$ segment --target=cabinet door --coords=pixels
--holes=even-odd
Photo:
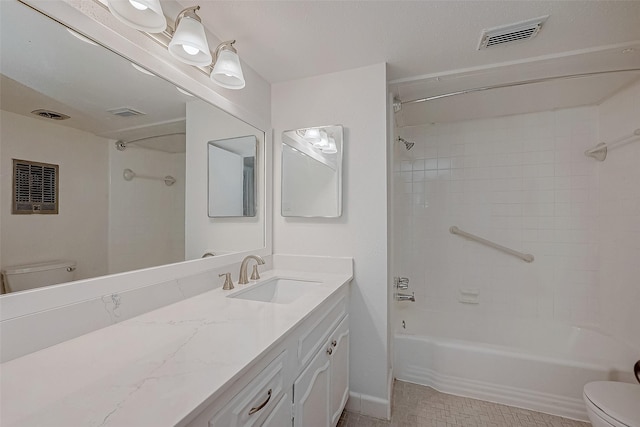
[[[330,402],[331,426],[336,426],[347,401],[349,393],[349,319],[347,315],[342,321],[330,338],[330,347],[332,348],[330,372]]]
[[[327,352],[328,348],[328,342],[325,346],[321,347],[305,370],[300,375],[294,383],[294,427],[329,427],[330,417],[329,408],[330,359]]]
[[[291,398],[287,392],[280,400],[271,412],[261,427],[283,427],[291,425]]]

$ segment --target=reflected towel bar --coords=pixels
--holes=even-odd
[[[531,254],[527,254],[520,252],[514,250],[488,240],[470,233],[461,230],[456,226],[451,226],[449,230],[451,234],[456,234],[468,239],[473,240],[485,245],[496,249],[519,258],[526,262],[530,263],[534,261],[534,256]]]
[[[129,168],[123,170],[123,176],[126,181],[130,181],[134,178],[139,178],[164,181],[167,186],[171,186],[176,182],[175,178],[171,176],[159,177],[145,175],[141,175],[137,174]]]
[[[585,151],[584,154],[589,157],[591,157],[599,161],[604,161],[607,156],[608,149],[631,142],[636,139],[640,138],[640,128],[634,130],[632,134],[624,136],[609,143],[600,143],[593,148]]]

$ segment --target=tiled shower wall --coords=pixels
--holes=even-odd
[[[600,217],[599,218],[600,268],[599,282],[601,310],[603,326],[606,331],[632,345],[640,352],[640,156],[640,138],[635,141],[610,150],[606,160],[598,164]],[[640,129],[640,80],[632,86],[603,102],[599,107],[600,139],[604,141],[612,141],[630,134],[636,129]]]
[[[597,326],[600,322],[598,286],[598,187],[596,162],[582,153],[598,142],[598,107],[583,107],[555,111],[446,124],[406,127],[398,130],[397,135],[416,143],[408,152],[402,143],[396,143],[394,149],[394,273],[411,278],[410,291],[415,291],[416,304],[402,304],[406,310],[432,309],[518,317],[535,317],[575,324]],[[535,256],[532,264],[448,233],[453,225],[501,244]],[[476,304],[461,303],[462,292],[478,293]]]

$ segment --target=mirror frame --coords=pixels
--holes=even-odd
[[[202,100],[224,111],[264,133],[264,170],[262,176],[264,181],[259,188],[264,191],[265,203],[259,208],[264,216],[264,246],[245,251],[163,265],[140,270],[106,275],[13,294],[6,294],[0,297],[0,321],[66,304],[77,302],[94,297],[99,297],[112,292],[120,292],[138,287],[145,283],[150,284],[168,281],[239,262],[248,254],[256,254],[264,257],[272,255],[273,214],[272,210],[273,196],[272,172],[273,166],[273,140],[270,119],[251,112],[238,103],[250,103],[250,95],[219,90],[231,96],[226,97],[216,91],[216,87],[202,70],[179,63],[172,58],[166,48],[143,33],[127,27],[110,14],[105,4],[98,0],[78,2],[35,0],[15,0],[96,41],[104,47],[123,57],[151,70],[160,77],[194,94]],[[85,286],[90,281],[93,286]]]

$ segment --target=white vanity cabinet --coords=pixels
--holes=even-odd
[[[179,424],[190,427],[285,427],[289,426],[320,427],[336,426],[347,400],[349,388],[349,372],[348,368],[349,344],[348,287],[346,286],[325,301],[276,345],[252,365],[245,374],[220,393],[216,399],[197,415]]]
[[[310,363],[294,382],[293,404],[294,412],[294,427],[298,426],[331,427],[337,424],[348,397],[348,373],[349,343],[348,339],[349,329],[348,316],[346,316],[335,329],[317,352]]]

